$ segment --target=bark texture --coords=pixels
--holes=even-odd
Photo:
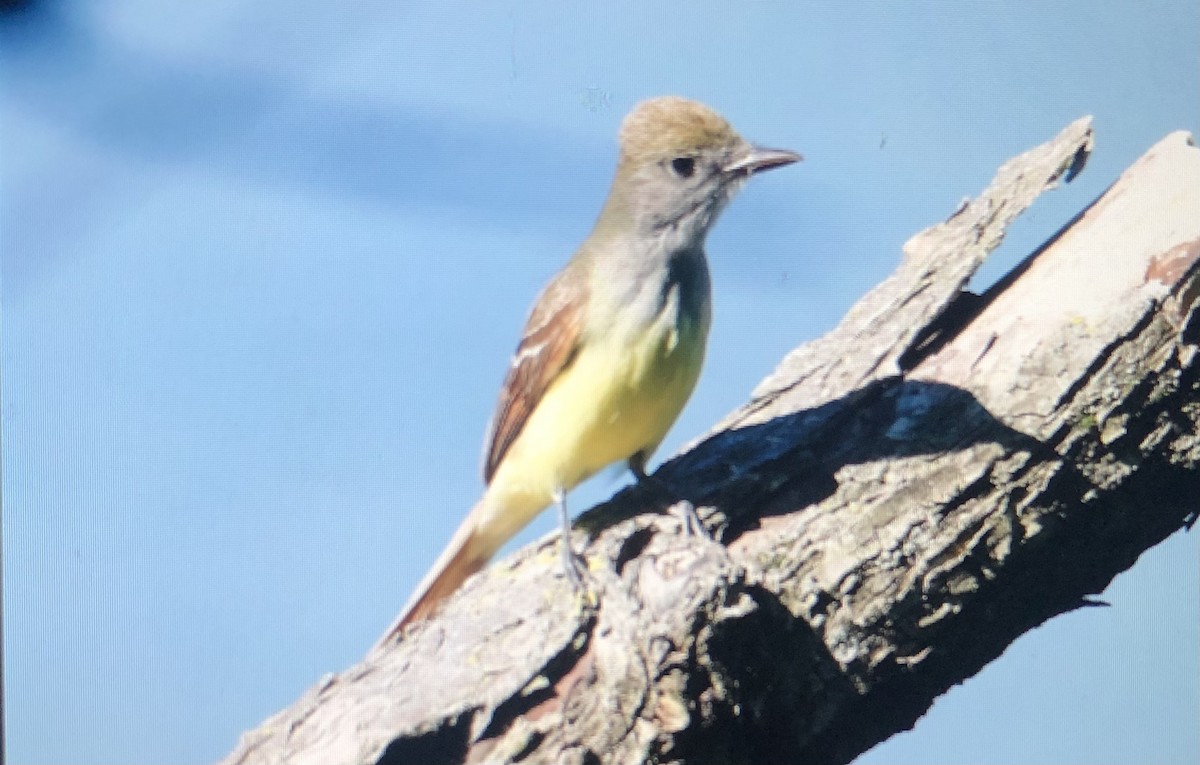
[[[318,686],[243,738],[225,763],[843,763],[917,720],[939,694],[977,672],[1026,630],[1088,602],[1144,551],[1193,520],[1200,505],[1200,318],[1200,153],[1183,132],[1165,137],[1044,246],[983,296],[965,292],[968,279],[1036,195],[1081,171],[1092,146],[1091,120],[1082,118],[1050,142],[1006,163],[982,195],[907,243],[898,271],[862,299],[834,332],[791,353],[745,405],[657,473],[672,490],[630,489],[584,515],[576,525],[575,548],[586,546],[591,592],[577,597],[563,574],[553,537],[532,545],[473,578],[439,615]],[[684,498],[694,503],[714,539],[680,533],[684,522],[667,510]]]

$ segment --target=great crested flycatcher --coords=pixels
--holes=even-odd
[[[677,97],[661,97],[637,104],[621,125],[619,162],[611,190],[593,230],[569,262],[543,290],[533,308],[503,385],[486,441],[484,471],[486,489],[380,643],[388,641],[407,625],[425,618],[469,576],[483,567],[499,548],[552,502],[558,503],[563,521],[563,551],[569,556],[569,522],[565,507],[565,493],[609,464],[624,460],[641,481],[646,463],[683,408],[696,383],[703,361],[711,315],[710,279],[704,249],[706,235],[720,212],[750,174],[800,161],[798,153],[755,147],[740,137],[723,117],[700,103]]]

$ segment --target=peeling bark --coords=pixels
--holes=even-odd
[[[1147,549],[1194,520],[1200,505],[1200,319],[1200,153],[1181,132],[1166,137],[1037,252],[983,296],[965,292],[967,282],[1010,224],[1039,194],[1081,170],[1092,145],[1091,121],[1083,118],[1048,143],[1006,163],[982,195],[907,243],[899,269],[858,303],[835,331],[792,352],[744,405],[657,474],[678,496],[633,487],[581,517],[575,531],[586,536],[591,591],[576,596],[563,574],[553,537],[534,544],[472,578],[437,616],[316,687],[244,738],[224,763],[704,763],[845,762],[913,722],[950,686],[972,676],[1026,630],[1084,604]],[[662,511],[684,497],[694,503],[714,539],[680,533],[683,522]]]

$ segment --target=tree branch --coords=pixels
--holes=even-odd
[[[1144,551],[1196,518],[1200,494],[1200,319],[1200,153],[1181,132],[1166,137],[1043,247],[982,297],[963,289],[1009,225],[1040,193],[1081,170],[1092,145],[1091,121],[1083,118],[1050,142],[1006,163],[982,195],[907,243],[898,271],[860,301],[835,331],[792,352],[744,406],[657,474],[694,504],[717,541],[680,533],[681,521],[660,512],[679,498],[634,487],[582,516],[575,528],[586,533],[591,595],[577,598],[562,572],[552,537],[534,544],[472,578],[438,616],[319,685],[245,737],[225,763],[641,763],[844,762],[916,721],[937,696],[978,671],[1020,635],[1055,615],[1083,606]]]

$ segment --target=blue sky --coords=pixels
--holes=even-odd
[[[220,758],[237,738],[318,680],[357,661],[387,624],[479,492],[479,441],[531,299],[586,234],[608,187],[620,117],[642,97],[674,92],[710,102],[751,139],[803,152],[806,162],[755,180],[731,206],[708,241],[717,304],[706,369],[696,393],[658,456],[665,457],[735,407],[788,349],[831,328],[850,304],[893,269],[904,240],[983,188],[1001,161],[1044,140],[1081,114],[1096,115],[1097,151],[1079,180],[1038,200],[979,278],[992,280],[1100,192],[1151,144],[1173,129],[1200,130],[1200,12],[1190,0],[1105,5],[1081,2],[758,2],[329,4],[48,0],[0,17],[0,396],[2,401],[5,707],[10,760],[20,763],[196,763]],[[1114,607],[1067,614],[1026,636],[977,677],[948,693],[917,726],[860,758],[862,763],[1200,763],[1200,541],[1182,533],[1146,555],[1104,595]],[[572,495],[575,510],[607,496],[626,479],[606,476]],[[548,513],[521,540],[552,529]]]

